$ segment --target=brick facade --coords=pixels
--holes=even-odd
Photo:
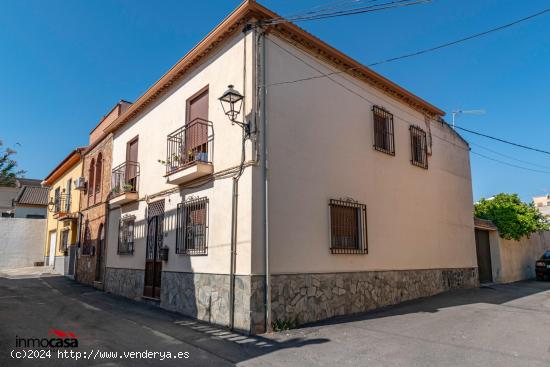
[[[88,284],[94,284],[95,281],[101,283],[103,279],[106,260],[106,248],[104,249],[102,266],[98,264],[99,235],[102,225],[104,232],[104,238],[106,238],[107,225],[108,201],[110,193],[111,182],[112,154],[112,135],[110,134],[97,144],[93,149],[86,153],[83,159],[83,172],[87,185],[87,189],[81,192],[80,206],[82,215],[80,249],[78,255],[76,276],[78,281]],[[93,174],[94,182],[90,180],[91,177],[90,166],[98,161],[100,154],[102,163],[101,178],[98,193],[94,183],[98,173],[95,169]],[[91,249],[90,254],[83,253],[86,230],[88,226],[91,242]],[[96,275],[99,266],[101,273]],[[106,247],[106,240],[103,245]]]

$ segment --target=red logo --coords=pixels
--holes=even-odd
[[[48,336],[49,336],[53,334],[60,338],[76,338],[76,336],[73,332],[67,331],[69,332],[65,332],[57,329],[52,329],[48,332]]]

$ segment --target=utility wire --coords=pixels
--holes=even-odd
[[[402,59],[420,55],[426,53],[431,52],[476,38],[508,28],[523,22],[527,21],[544,14],[550,12],[550,7],[539,12],[506,24],[490,29],[486,31],[475,34],[453,41],[449,42],[430,48],[422,50],[396,57],[391,58],[377,62],[369,64],[369,66],[374,66]]]
[[[497,151],[491,149],[479,144],[469,141],[469,144],[492,153],[506,158],[512,160],[537,167],[546,169],[550,170],[550,167],[548,166],[541,165],[527,161],[516,158],[506,154],[501,153]]]
[[[534,151],[545,154],[550,155],[550,151],[547,151],[532,147],[516,143],[506,140],[488,135],[461,127],[455,125],[455,128],[459,129],[466,132],[487,138],[504,143],[525,149]]]
[[[429,48],[406,54],[367,64],[366,66],[370,67],[379,65],[431,52],[467,41],[490,34],[513,26],[550,12],[550,7],[539,12],[506,24],[475,34],[456,40],[452,41]],[[304,81],[322,78],[332,75],[346,73],[350,71],[362,68],[362,66],[357,67],[352,67],[342,71],[337,71],[322,75],[315,76],[293,80],[280,82],[269,84],[266,86],[273,86],[297,83]]]
[[[272,20],[288,19],[302,16],[326,13],[332,10],[333,11],[347,7],[351,5],[358,5],[361,3],[371,3],[376,2],[381,0],[371,0],[367,1],[361,0],[338,0],[340,1],[335,1],[325,4],[318,5],[311,8],[282,17],[272,18]]]
[[[474,151],[471,151],[471,153],[489,160],[513,167],[524,170],[541,173],[550,174],[550,171],[546,171],[529,168],[517,165],[500,160],[490,157]]]
[[[262,21],[263,24],[275,24],[287,22],[298,22],[322,19],[338,17],[378,11],[402,7],[417,5],[431,2],[431,0],[397,0],[389,2],[366,6],[358,8],[338,11],[335,11],[331,13],[318,14],[318,15],[301,16],[286,18],[281,17],[279,18],[274,18]]]
[[[540,173],[550,174],[550,171],[546,171],[529,168],[506,162],[475,152],[468,148],[457,144],[449,140],[432,133],[430,135],[435,138],[448,143],[460,149],[471,152],[471,153],[486,159],[510,166],[520,169]],[[302,62],[313,69],[320,73],[324,73],[322,71],[288,50],[284,48],[276,42],[268,38],[265,38],[286,53]],[[332,81],[348,91],[371,104],[375,105],[376,103],[370,100],[366,97],[351,89],[327,75],[328,79]],[[398,116],[394,116],[395,120],[403,123],[409,126],[413,125]],[[517,146],[526,147],[521,145],[509,142],[510,143]],[[399,109],[406,113],[406,111],[396,106]],[[526,162],[524,163],[536,165],[531,163]],[[362,87],[358,86],[363,89]]]

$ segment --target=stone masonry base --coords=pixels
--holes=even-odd
[[[162,281],[160,307],[178,312],[191,317],[211,323],[224,326],[229,326],[229,301],[230,278],[228,274],[185,273],[181,272],[162,272]],[[263,308],[264,302],[263,298],[251,298],[251,295],[263,294],[263,278],[238,275],[235,278],[235,301],[234,324],[235,329],[247,333],[263,331],[264,325]]]
[[[418,298],[430,296],[455,288],[469,288],[479,286],[477,268],[407,270],[399,271],[379,271],[340,273],[306,274],[272,275],[272,321],[294,321],[299,324],[317,321],[341,315],[360,313]]]
[[[113,268],[107,267],[105,271],[104,290],[111,293],[116,294],[133,299],[140,299],[143,294],[144,282],[144,270],[133,269]]]
[[[311,274],[280,274],[271,276],[272,290],[272,321],[290,321],[300,324],[318,321],[336,316],[360,313],[417,298],[431,296],[454,288],[469,288],[479,286],[477,268],[460,268],[456,269],[440,269]],[[177,272],[162,272],[162,278],[160,307],[211,323],[223,326],[229,325],[229,276],[220,274],[189,273]],[[236,276],[235,285],[235,329],[253,334],[264,332],[264,275],[252,276]],[[144,270],[106,268],[105,277],[105,291],[140,300],[143,292]]]

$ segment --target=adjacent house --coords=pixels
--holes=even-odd
[[[77,243],[78,244],[81,217],[79,213],[80,191],[84,185],[80,178],[82,173],[82,154],[85,148],[76,148],[42,181],[43,186],[49,187],[48,207],[49,211],[47,218],[46,241],[44,247],[44,264],[53,267],[56,273],[74,276]]]
[[[22,178],[16,178],[14,186],[0,186],[0,213],[1,217],[34,218],[46,218],[46,208],[47,202],[44,202],[45,194],[47,190],[41,187],[41,180]]]
[[[14,206],[15,210],[14,217],[18,218],[45,219],[47,216],[48,194],[48,188],[34,185],[23,185],[14,201]]]
[[[104,287],[108,291],[136,299],[145,298],[165,308],[203,320],[252,333],[268,330],[272,322],[292,320],[302,323],[364,311],[458,287],[475,287],[478,282],[468,144],[441,119],[445,112],[366,67],[254,1],[245,1],[103,131],[112,135],[112,164]]]
[[[550,195],[545,195],[543,196],[533,197],[533,202],[534,204],[537,208],[546,218],[550,218]]]
[[[107,212],[107,203],[111,190],[112,133],[105,134],[103,130],[132,104],[125,101],[120,101],[100,121],[90,134],[88,147],[82,154],[83,175],[85,182],[85,190],[81,190],[80,197],[80,209],[82,216],[82,231],[81,246],[78,256],[76,274],[76,279],[81,282],[94,285],[99,288],[103,288],[103,278],[105,266],[105,240]]]

